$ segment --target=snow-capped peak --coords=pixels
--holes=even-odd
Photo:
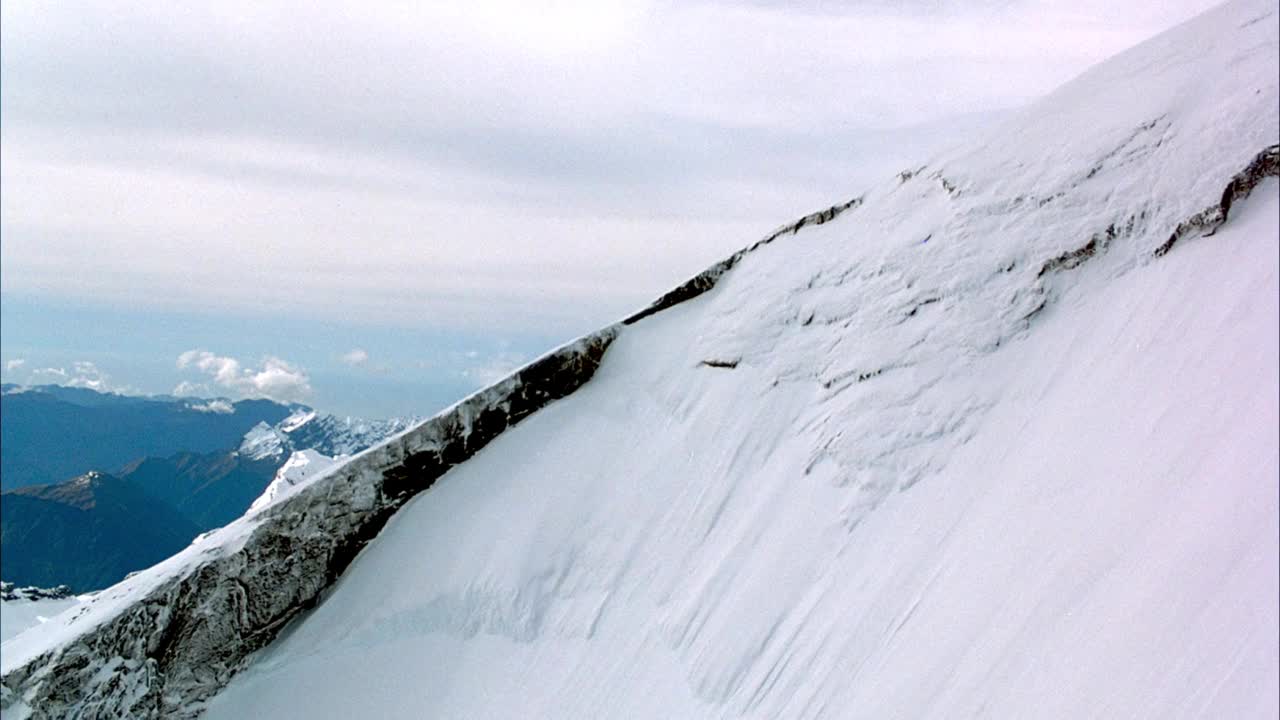
[[[314,450],[308,449],[294,452],[278,470],[273,480],[259,497],[251,505],[248,512],[253,513],[284,498],[318,478],[322,473],[345,460],[346,456],[328,457]]]
[[[280,459],[297,450],[314,449],[322,455],[332,457],[355,454],[421,422],[420,418],[415,417],[372,420],[323,414],[305,407],[296,411],[274,426],[261,422],[246,434],[238,450],[240,455],[251,460]]]
[[[282,457],[289,446],[288,436],[277,426],[272,426],[264,422],[260,422],[246,433],[237,451],[242,456],[249,460],[260,460]]]
[[[294,410],[292,414],[279,423],[278,427],[282,432],[289,433],[293,432],[316,418],[318,414],[315,410],[305,409]]]

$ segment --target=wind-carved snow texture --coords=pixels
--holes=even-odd
[[[809,216],[723,261],[619,324],[577,342],[155,567],[3,646],[3,707],[15,717],[193,715],[206,706],[212,718],[372,713],[390,717],[832,717],[856,711],[869,717],[1274,715],[1274,552],[1274,431],[1274,344],[1240,340],[1275,327],[1275,145],[1280,136],[1277,27],[1252,20],[1273,9],[1261,0],[1225,5],[1094,68],[991,132],[986,143],[915,166],[852,201]],[[323,603],[233,675],[327,589]],[[1261,183],[1263,213],[1247,213]],[[1233,237],[1238,206],[1248,223]]]
[[[723,275],[731,269],[746,255],[786,234],[797,234],[803,227],[820,225],[832,220],[845,211],[859,206],[864,198],[858,196],[848,201],[805,216],[794,222],[784,225],[760,240],[710,267],[664,295],[642,310],[629,316],[622,321],[624,325],[630,325],[661,311],[694,298],[710,290]]]

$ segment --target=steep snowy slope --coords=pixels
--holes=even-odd
[[[947,389],[948,402],[985,416],[930,422],[931,437],[914,431],[907,411],[858,443],[872,460],[920,451],[972,426],[967,443],[940,458],[938,474],[882,499],[871,474],[852,474],[813,440],[827,416],[820,390],[739,366],[735,373],[695,368],[702,355],[692,348],[655,363],[653,348],[680,348],[689,324],[703,321],[720,296],[620,337],[592,383],[508,433],[404,509],[340,580],[333,595],[215,699],[209,717],[619,717],[895,718],[1275,717],[1277,712],[1277,365],[1277,185],[1271,180],[1227,229],[1114,280],[1100,270],[1067,292],[1029,336],[972,368],[968,387]]]
[[[619,337],[589,385],[509,431],[401,511],[340,580],[332,596],[216,699],[209,717],[520,717],[1061,717],[1275,717],[1277,713],[1277,372],[1277,185],[1267,180],[1217,235],[1189,236],[1155,259],[1178,222],[1217,202],[1230,177],[1276,140],[1276,22],[1270,2],[1236,3],[1099,68],[1047,99],[974,152],[952,157],[871,193],[856,211],[750,254],[709,294],[652,317]]]
[[[1279,42],[1273,3],[1237,0],[1099,66],[1016,117],[977,147],[932,161],[737,255],[664,298],[655,309],[562,349],[418,428],[319,476],[293,494],[198,542],[185,552],[3,645],[5,716],[194,714],[216,717],[907,717],[1274,717],[1277,713],[1278,368]]]
[[[319,477],[336,464],[345,460],[345,455],[335,459],[324,455],[314,450],[307,449],[293,452],[277,472],[272,481],[263,492],[250,506],[249,512],[258,511],[298,490]]]

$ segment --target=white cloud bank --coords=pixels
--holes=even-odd
[[[15,371],[21,368],[26,363],[25,359],[20,358],[16,358],[5,362],[5,369],[8,371]]]
[[[229,401],[222,399],[214,399],[206,403],[189,405],[190,409],[200,412],[219,414],[232,414],[236,411],[234,407]]]
[[[301,402],[310,397],[312,392],[309,378],[305,371],[279,358],[267,356],[262,359],[260,367],[248,367],[235,358],[217,355],[205,350],[194,349],[183,353],[178,357],[177,366],[181,369],[193,368],[207,374],[217,387],[243,397],[265,398],[283,402]]]
[[[130,393],[130,388],[113,384],[108,375],[90,361],[77,361],[72,363],[70,371],[64,367],[46,367],[33,369],[28,378],[29,384],[50,384],[89,389],[104,393],[116,392],[121,393]],[[11,361],[6,364],[6,369],[12,371],[22,367],[25,361],[18,361],[17,366]]]

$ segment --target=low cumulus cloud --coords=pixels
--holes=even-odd
[[[359,348],[355,348],[341,356],[341,361],[345,364],[354,367],[361,366],[367,363],[369,359],[369,354],[363,349]]]
[[[109,378],[94,363],[86,361],[73,362],[73,372],[68,384],[74,387],[81,387],[103,392],[109,390]]]
[[[309,377],[302,369],[284,360],[271,356],[265,356],[257,367],[248,366],[235,358],[217,355],[209,351],[196,349],[185,352],[178,357],[177,366],[181,369],[191,368],[207,374],[216,387],[242,397],[266,398],[282,402],[302,402],[312,394]]]
[[[4,367],[8,371],[15,371],[21,368],[26,363],[25,359],[20,358],[16,358],[6,362]]]
[[[219,414],[231,414],[235,412],[234,405],[224,398],[215,398],[206,401],[189,403],[187,407],[194,411]],[[198,400],[213,394],[209,386],[204,383],[199,383],[183,380],[177,384],[171,394],[180,397],[191,397]]]
[[[34,369],[31,373],[31,379],[33,383],[56,384],[63,384],[69,379],[69,375],[64,368],[46,367]]]
[[[189,405],[190,409],[200,412],[219,414],[233,414],[235,410],[234,406],[228,401],[224,399],[214,399],[205,403]]]
[[[35,384],[52,384],[89,389],[99,392],[127,392],[128,388],[115,386],[107,375],[93,363],[88,361],[75,361],[69,370],[63,367],[48,367],[33,369],[30,374],[30,383]],[[5,367],[10,370],[15,369],[10,361]],[[20,361],[18,367],[22,367]]]

